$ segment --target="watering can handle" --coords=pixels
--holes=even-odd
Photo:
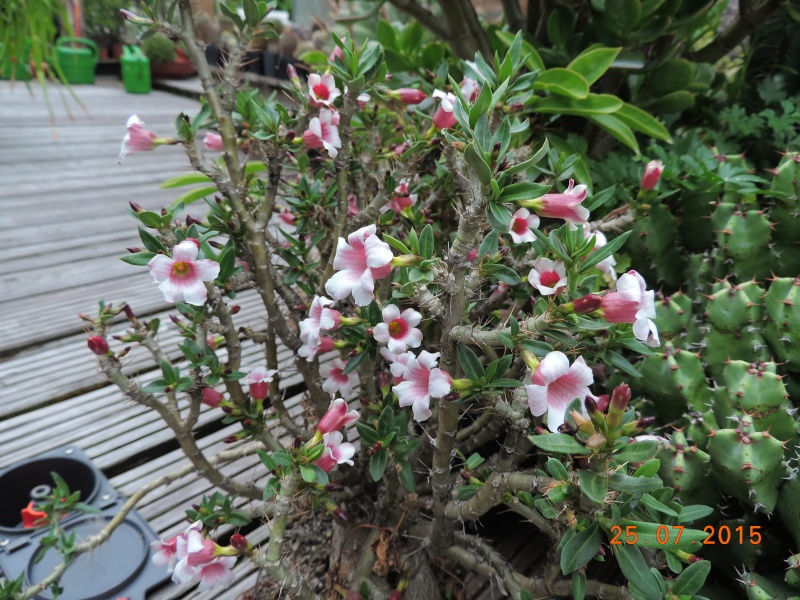
[[[74,38],[62,37],[57,40],[57,47],[64,46],[70,44],[77,43],[85,46],[92,50],[95,60],[99,59],[99,51],[98,47],[95,42],[89,39],[83,38]]]

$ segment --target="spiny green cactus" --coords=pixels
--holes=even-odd
[[[772,236],[773,244],[772,250],[778,260],[771,267],[774,273],[782,277],[796,277],[800,272],[800,230],[797,226],[797,219],[800,214],[800,153],[786,153],[773,173],[775,176],[772,182],[770,190],[776,203],[770,211],[770,218],[773,223],[773,232]]]
[[[800,549],[800,503],[797,502],[800,497],[800,478],[796,472],[793,472],[789,479],[784,483],[779,496],[777,511],[783,524],[795,542],[796,548]]]
[[[784,451],[782,443],[767,432],[757,432],[749,420],[743,419],[739,427],[735,429],[723,429],[716,432],[709,441],[708,450],[711,460],[711,473],[714,480],[722,491],[761,512],[771,513],[775,508],[783,479],[790,472],[783,461]]]
[[[662,447],[656,457],[661,461],[659,474],[665,485],[674,488],[686,505],[701,504],[715,506],[719,498],[718,491],[709,476],[710,462],[710,456],[695,445],[690,445],[682,430],[676,430],[673,434],[669,447]]]
[[[764,334],[768,342],[775,359],[786,364],[786,369],[794,373],[800,373],[800,277],[795,279],[781,278],[772,280],[768,290],[763,298],[763,305],[768,318]]]
[[[675,347],[669,343],[664,343],[663,353],[648,357],[640,364],[640,371],[643,376],[638,383],[646,396],[653,400],[657,412],[660,417],[669,421],[677,419],[688,411],[705,412],[711,404],[711,394],[706,382],[702,362],[699,355]]]
[[[627,249],[631,256],[633,266],[649,281],[661,281],[671,288],[678,288],[684,280],[685,256],[681,253],[675,251],[675,242],[679,235],[678,222],[670,209],[660,203],[641,211],[644,216],[635,222],[632,235],[628,238]]]
[[[679,291],[670,296],[661,298],[657,302],[657,316],[655,320],[661,339],[672,342],[675,347],[688,350],[691,345],[698,342],[700,338],[694,319],[693,310],[693,300],[686,294]]]
[[[800,556],[793,554],[786,561],[788,566],[786,571],[785,582],[796,589],[800,589]]]

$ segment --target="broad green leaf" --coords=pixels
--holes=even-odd
[[[624,103],[622,107],[613,114],[617,118],[630,128],[665,142],[672,143],[672,139],[666,127],[648,113],[641,109],[631,104]]]
[[[262,462],[270,471],[276,470],[278,467],[278,465],[272,458],[269,454],[261,450],[256,450],[256,451]]]
[[[685,595],[692,595],[698,592],[703,585],[711,569],[711,562],[707,560],[703,560],[695,563],[687,567],[675,581],[672,588],[673,594],[684,596]]]
[[[588,527],[575,535],[569,540],[562,550],[560,564],[563,574],[568,574],[586,565],[597,552],[604,538],[602,530],[596,521]]]
[[[520,276],[511,268],[507,266],[499,264],[485,264],[482,269],[485,273],[491,274],[499,280],[509,285],[518,285],[521,281]]]
[[[301,475],[304,481],[308,483],[314,483],[316,480],[316,473],[314,469],[309,465],[305,465],[301,464],[299,467]]]
[[[678,518],[678,523],[688,523],[700,519],[709,515],[714,511],[713,507],[709,507],[704,505],[690,505],[682,507],[682,508]]]
[[[371,456],[370,463],[370,472],[371,476],[374,481],[379,481],[382,477],[386,468],[388,460],[388,453],[386,449],[382,449]]]
[[[585,50],[568,64],[567,68],[582,75],[589,85],[593,84],[608,70],[619,53],[622,48],[606,48],[598,47]]]
[[[120,257],[122,261],[132,265],[138,266],[142,266],[147,265],[156,254],[155,252],[137,252]]]
[[[423,229],[419,237],[420,252],[424,259],[429,259],[432,257],[434,249],[434,238],[432,224],[427,224]]]
[[[598,504],[603,505],[608,490],[607,485],[606,478],[602,475],[586,470],[581,470],[579,473],[579,481],[581,490],[589,499]]]
[[[648,492],[656,489],[662,486],[662,482],[658,479],[642,477],[632,477],[622,473],[616,472],[609,475],[608,483],[610,488],[621,492],[638,493]]]
[[[550,457],[546,463],[546,467],[549,473],[555,478],[564,481],[570,481],[569,473],[560,460],[559,460],[554,457]]]
[[[634,462],[638,463],[646,461],[652,458],[656,453],[658,449],[658,442],[654,441],[639,441],[627,445],[613,455],[615,459],[627,462]]]
[[[613,115],[609,114],[598,114],[587,117],[605,131],[630,148],[638,155],[640,154],[639,145],[630,127]]]
[[[508,226],[511,220],[511,215],[506,207],[500,204],[494,203],[490,203],[487,207],[486,211],[487,213],[487,217],[491,225],[496,229],[506,233],[508,230]]]
[[[457,350],[459,362],[464,372],[468,378],[474,381],[481,379],[484,375],[485,371],[477,356],[471,348],[463,344],[459,344]]]
[[[661,463],[659,459],[651,459],[639,467],[634,473],[634,477],[639,478],[646,478],[655,477],[658,472]]]
[[[683,111],[694,106],[695,102],[695,95],[688,91],[682,90],[667,94],[659,98],[653,102],[647,105],[649,111],[661,113],[675,113]]]
[[[561,453],[587,455],[592,453],[591,450],[583,446],[570,436],[559,433],[551,433],[540,435],[531,435],[528,438],[534,445],[548,452],[557,452]]]
[[[492,229],[484,238],[479,247],[479,257],[482,257],[488,254],[490,256],[494,254],[498,251],[498,235],[496,231]]]
[[[662,596],[659,586],[655,578],[650,571],[639,548],[635,546],[624,544],[612,546],[614,554],[623,573],[630,583],[636,587],[644,596],[648,600],[661,600]]]
[[[577,99],[560,96],[549,96],[533,102],[531,106],[535,112],[547,114],[561,114],[585,116],[614,113],[620,109],[624,103],[618,97],[607,94],[589,94],[586,98]]]
[[[381,439],[376,430],[369,426],[363,423],[358,422],[355,424],[359,434],[364,441],[366,443],[371,446],[377,443]]]
[[[563,68],[552,68],[541,73],[534,84],[534,90],[544,90],[552,93],[577,99],[583,99],[588,97],[589,93],[589,84],[583,76],[576,72]]]
[[[503,188],[498,201],[502,203],[511,203],[520,200],[530,200],[538,198],[545,194],[550,190],[552,186],[547,184],[540,184],[529,182],[522,182],[509,185]]]

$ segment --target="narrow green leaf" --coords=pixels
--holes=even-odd
[[[660,123],[657,119],[638,107],[630,104],[624,103],[622,107],[613,115],[629,127],[650,136],[668,143],[672,143],[672,139],[666,127]]]
[[[160,186],[162,189],[166,189],[179,187],[201,183],[207,183],[211,181],[211,179],[205,175],[198,173],[190,173],[171,178],[163,182]]]
[[[362,351],[362,352],[351,358],[348,361],[342,373],[346,375],[354,371],[365,359],[368,353],[366,351]]]
[[[586,577],[585,573],[578,571],[574,571],[572,578],[572,586],[573,600],[584,600],[586,591]]]
[[[492,177],[492,172],[488,164],[485,159],[476,148],[474,143],[470,142],[467,146],[464,152],[465,160],[475,173],[483,187],[489,188]]]
[[[610,365],[615,367],[623,371],[629,375],[637,379],[642,377],[641,373],[626,359],[620,354],[611,350],[607,350],[602,353],[603,360]]]
[[[598,114],[588,116],[588,118],[605,131],[630,148],[638,155],[640,154],[639,146],[634,134],[628,125],[612,114]]]
[[[657,500],[652,496],[648,494],[644,494],[641,498],[641,502],[648,507],[655,511],[672,516],[677,517],[678,513],[662,503]]]
[[[713,507],[709,507],[704,505],[690,505],[682,507],[682,508],[678,518],[678,523],[689,523],[705,517],[709,515],[714,511]]]
[[[608,491],[606,480],[605,476],[586,470],[579,470],[579,481],[581,490],[589,499],[598,504],[603,505]]]
[[[636,587],[644,596],[648,600],[661,600],[662,596],[657,582],[649,569],[639,548],[635,546],[624,544],[611,546],[616,557],[621,570],[630,583]]]
[[[272,458],[269,454],[261,450],[256,450],[256,451],[262,462],[268,470],[272,471],[277,469],[278,465]]]
[[[175,203],[182,202],[185,204],[189,204],[206,197],[217,193],[217,188],[214,186],[208,186],[194,189],[187,192],[175,200]]]
[[[564,481],[569,481],[570,479],[569,473],[561,461],[553,457],[549,457],[546,466],[549,473],[556,479]]]
[[[383,449],[373,454],[370,460],[370,472],[371,476],[374,481],[379,481],[382,477],[385,471],[388,461],[388,452],[384,449]]]
[[[138,252],[119,257],[124,262],[136,266],[143,266],[149,264],[150,260],[157,254],[154,252]]]
[[[370,446],[372,446],[377,443],[381,440],[381,438],[376,430],[366,424],[359,422],[355,424],[361,438]]]
[[[655,477],[658,472],[661,463],[659,459],[651,459],[639,467],[634,473],[634,477],[639,478],[648,478]]]
[[[383,236],[383,240],[391,246],[403,254],[412,254],[412,251],[404,243],[397,239],[389,235],[384,233]]]
[[[591,253],[583,262],[580,269],[582,273],[595,265],[599,263],[622,247],[632,232],[631,231],[627,231],[612,240],[602,247]]]
[[[592,453],[591,450],[583,446],[570,436],[558,433],[552,433],[540,435],[531,435],[528,438],[534,445],[548,452],[556,452],[568,454],[574,454],[587,455]]]
[[[545,71],[541,73],[534,84],[534,90],[542,90],[576,99],[586,99],[589,95],[589,84],[583,76],[576,72],[569,69],[561,68],[556,67]]]
[[[531,182],[522,182],[509,185],[502,189],[500,196],[498,201],[502,203],[512,203],[521,200],[528,200],[538,198],[545,194],[551,189],[551,185],[533,183]]]
[[[434,238],[432,224],[427,224],[423,229],[419,238],[419,242],[421,255],[425,260],[429,259],[433,256],[434,246]]]
[[[540,148],[532,156],[521,163],[512,166],[505,170],[504,173],[511,175],[525,170],[535,165],[545,157],[550,148],[548,140],[545,138]]]
[[[543,71],[545,68],[543,60],[536,49],[529,43],[523,39],[521,39],[521,44],[523,55],[526,56],[525,61],[525,65],[532,71]],[[515,42],[515,35],[509,32],[496,30],[495,34],[502,43],[509,47]],[[516,35],[521,38],[521,32]]]

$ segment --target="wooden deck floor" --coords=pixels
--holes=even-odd
[[[97,300],[128,302],[139,315],[162,314],[163,341],[176,336],[166,313],[168,307],[146,270],[120,262],[127,246],[139,245],[135,222],[126,212],[129,200],[155,210],[177,197],[175,191],[158,189],[163,180],[190,169],[181,149],[169,147],[128,156],[121,167],[116,163],[127,118],[136,112],[149,128],[165,137],[174,134],[174,119],[179,111],[196,112],[199,104],[193,100],[157,91],[149,95],[128,95],[116,79],[100,79],[95,86],[75,86],[75,91],[86,106],[88,115],[70,101],[74,122],[69,119],[57,93],[51,89],[55,120],[54,125],[40,89],[34,85],[32,97],[23,85],[0,82],[0,326],[0,468],[65,444],[81,447],[123,495],[186,464],[171,432],[151,412],[124,400],[116,388],[106,385],[100,376],[77,313],[95,313]],[[184,527],[184,510],[211,490],[205,481],[189,476],[148,496],[138,510],[160,535],[171,535]],[[202,593],[170,584],[148,596],[153,600],[187,598],[233,600],[253,584],[254,572],[245,563],[229,590]],[[237,428],[220,423],[220,411],[205,411],[196,428],[200,444],[209,454],[226,446],[221,442]],[[136,350],[129,355],[125,369],[146,381],[153,377],[151,363]],[[251,458],[225,468],[245,480],[262,472]],[[242,315],[256,306],[254,295],[241,295]],[[267,537],[266,527],[249,534],[253,541]],[[290,376],[283,385],[292,386],[298,381]],[[191,212],[204,212],[200,202]]]

